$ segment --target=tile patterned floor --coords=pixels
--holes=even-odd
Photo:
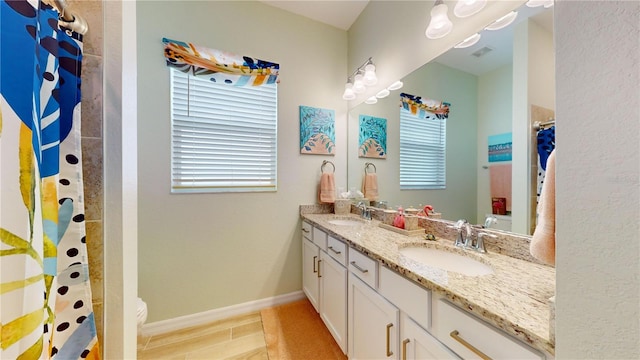
[[[260,312],[247,314],[169,333],[150,336],[139,337],[137,355],[139,360],[154,359],[189,360],[193,359],[222,360],[268,360]]]

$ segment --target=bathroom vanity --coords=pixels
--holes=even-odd
[[[403,235],[381,228],[377,220],[364,221],[354,214],[348,217],[331,214],[308,214],[302,213],[303,269],[303,290],[320,315],[335,340],[350,359],[367,358],[391,359],[460,358],[483,358],[554,359],[554,341],[550,331],[550,298],[555,294],[555,270],[548,266],[490,251],[484,255],[454,247],[450,239],[425,240],[421,237]],[[408,255],[405,249],[422,247],[456,254],[489,268],[491,272],[467,275],[430,264]]]

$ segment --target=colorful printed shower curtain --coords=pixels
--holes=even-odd
[[[92,304],[85,236],[81,143],[80,139],[80,75],[82,56],[82,35],[58,27],[58,13],[51,6],[36,0],[2,0],[0,4],[0,266],[0,358],[5,359],[100,359]]]

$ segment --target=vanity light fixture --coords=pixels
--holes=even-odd
[[[345,90],[342,97],[345,100],[354,100],[358,94],[365,92],[367,86],[371,86],[376,84],[378,80],[375,71],[375,66],[373,63],[372,58],[370,58],[361,65],[349,76],[345,85]]]
[[[454,13],[457,17],[462,18],[468,17],[473,15],[477,13],[483,9],[486,4],[487,0],[458,0],[458,1],[454,9]]]
[[[509,13],[498,19],[486,27],[485,26],[485,30],[499,30],[509,25],[515,20],[517,16],[517,11],[513,11]]]
[[[345,84],[345,91],[342,96],[344,100],[354,100],[356,97],[356,95],[354,91],[353,90],[353,84],[352,84],[348,82],[348,83]]]
[[[475,34],[467,38],[461,42],[454,46],[454,48],[459,48],[457,49],[465,48],[469,47],[475,44],[480,40],[481,36],[479,33],[475,33]]]
[[[378,98],[377,100],[376,96],[372,96],[370,97],[366,100],[365,101],[366,104],[376,104],[378,102]]]
[[[447,15],[448,9],[447,5],[441,0],[437,0],[431,10],[431,19],[429,24],[425,32],[426,37],[430,39],[438,39],[443,37],[449,34],[453,28],[453,24]]]

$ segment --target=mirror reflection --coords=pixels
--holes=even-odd
[[[453,48],[401,79],[405,86],[374,104],[360,104],[349,111],[348,142],[348,187],[361,189],[363,185],[366,164],[373,164],[376,168],[378,199],[385,201],[389,207],[420,207],[430,205],[447,220],[467,219],[472,223],[483,224],[488,214],[499,213],[496,228],[529,235],[535,226],[536,178],[538,174],[535,121],[546,122],[553,118],[554,100],[555,96],[552,23],[552,9],[530,8],[523,6],[515,22],[500,31],[483,30],[481,39],[475,45],[462,49]],[[400,171],[401,93],[417,96],[432,104],[445,103],[450,106],[448,118],[445,122],[445,189],[400,189]],[[386,132],[384,158],[364,154],[361,147],[363,129],[360,123],[363,118],[386,119]],[[505,144],[513,142],[513,151]]]

